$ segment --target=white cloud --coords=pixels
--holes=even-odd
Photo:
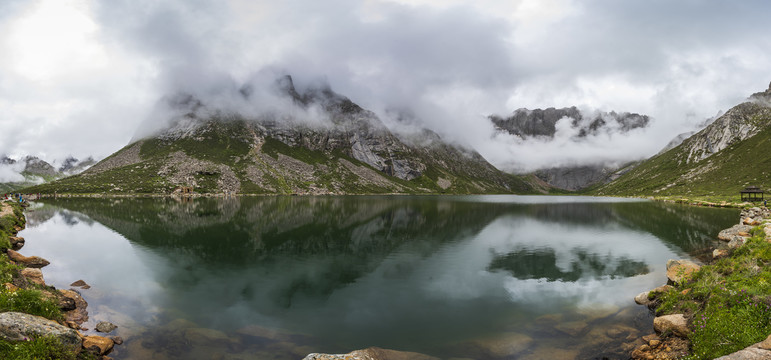
[[[0,153],[34,154],[50,160],[67,156],[105,156],[126,144],[160,97],[174,91],[210,88],[226,78],[240,84],[267,67],[288,70],[300,84],[326,78],[335,90],[363,106],[384,115],[386,109],[410,109],[431,128],[450,139],[472,145],[497,164],[531,167],[531,158],[551,162],[580,162],[600,158],[620,160],[651,155],[677,134],[721,110],[725,110],[753,92],[765,89],[770,79],[771,40],[765,35],[770,4],[762,1],[743,2],[741,6],[720,1],[688,2],[653,1],[565,0],[534,1],[334,0],[321,3],[303,0],[277,1],[150,1],[43,0],[37,1],[7,1],[0,4],[0,107],[0,127],[17,140],[0,142]],[[633,137],[613,137],[579,145],[566,143],[521,143],[504,136],[496,136],[483,116],[493,113],[504,115],[518,108],[575,106],[642,113],[654,117],[649,131],[635,132]]]

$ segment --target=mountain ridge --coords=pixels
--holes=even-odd
[[[702,130],[687,138],[682,143],[667,151],[658,154],[640,163],[614,181],[594,188],[589,193],[600,195],[644,196],[685,196],[712,197],[724,199],[738,197],[739,190],[751,185],[767,188],[771,187],[771,156],[769,149],[771,145],[771,83],[767,90],[753,94],[745,101],[731,108]]]
[[[202,193],[292,194],[404,193],[493,193],[534,192],[534,181],[501,172],[474,151],[445,143],[437,134],[427,130],[412,135],[413,139],[392,133],[373,112],[362,108],[325,85],[298,92],[290,76],[284,76],[275,81],[270,90],[281,101],[292,103],[282,108],[253,115],[220,109],[190,94],[181,93],[165,99],[177,112],[167,127],[151,136],[133,142],[81,174],[49,184],[33,187],[38,192],[171,193],[189,187]],[[247,83],[231,95],[246,105],[260,102],[252,97],[262,93]]]

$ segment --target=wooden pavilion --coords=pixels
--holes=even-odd
[[[764,192],[757,186],[747,186],[744,190],[740,191],[741,201],[755,202],[764,201]]]

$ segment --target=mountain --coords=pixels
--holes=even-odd
[[[188,187],[199,193],[298,194],[423,193],[512,193],[533,192],[533,187],[524,178],[500,172],[474,151],[445,143],[437,134],[427,130],[418,133],[396,134],[388,130],[374,113],[364,109],[347,98],[334,92],[327,85],[311,87],[301,92],[296,89],[291,76],[283,76],[270,86],[273,108],[256,114],[219,106],[190,94],[180,93],[166,98],[167,107],[175,112],[168,126],[153,135],[137,140],[78,175],[31,188],[37,192],[99,193],[146,193],[167,194]],[[264,91],[248,84],[232,92],[230,101],[245,108],[263,104]]]
[[[563,108],[555,108],[551,107],[546,109],[518,109],[507,117],[492,114],[489,118],[498,130],[517,136],[523,139],[538,138],[547,140],[554,137],[557,131],[557,122],[563,119],[569,120],[570,128],[574,133],[573,140],[579,142],[590,136],[601,134],[626,133],[632,130],[647,127],[650,121],[648,116],[634,113],[600,112],[598,111],[586,114],[575,107]],[[579,165],[550,167],[546,166],[534,173],[538,178],[553,187],[569,191],[577,191],[598,183],[609,181],[609,177],[620,167],[610,164],[598,163]]]
[[[85,160],[81,161],[71,156],[67,158],[62,166],[58,169],[46,161],[34,156],[25,156],[19,160],[15,160],[4,155],[0,156],[0,193],[12,192],[17,190],[23,188],[50,181],[81,172],[96,162],[90,157]]]
[[[556,123],[563,118],[569,119],[571,128],[576,129],[579,138],[604,132],[627,132],[634,129],[646,127],[650,120],[648,116],[635,113],[598,112],[585,115],[574,106],[569,108],[554,108],[527,110],[529,109],[518,109],[511,115],[507,117],[502,117],[498,115],[491,115],[489,118],[497,128],[523,138],[534,137],[546,137],[553,138],[556,132]]]
[[[747,186],[759,186],[765,189],[771,188],[771,107],[771,84],[767,90],[754,94],[744,102],[732,108],[705,128],[686,139],[680,144],[641,163],[614,181],[596,188],[592,192],[599,195],[680,195],[710,197],[738,197],[740,190]]]

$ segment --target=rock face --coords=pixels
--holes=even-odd
[[[585,188],[594,184],[606,181],[618,169],[615,167],[600,165],[584,165],[586,166],[562,167],[557,167],[546,169],[536,171],[535,175],[540,179],[552,186],[562,189],[573,191],[579,190]]]
[[[553,108],[528,110],[520,108],[507,117],[493,115],[488,117],[498,129],[524,139],[531,138],[551,139],[555,136],[557,129],[556,125],[560,120],[569,122],[571,129],[577,132],[573,139],[578,141],[591,135],[617,133],[625,133],[634,129],[647,127],[650,120],[648,116],[633,113],[599,112],[584,114],[575,107],[557,109]],[[572,191],[579,190],[598,183],[609,181],[612,175],[620,167],[601,164],[564,166],[540,169],[536,172],[536,176],[553,187]]]
[[[553,108],[528,110],[529,109],[517,109],[511,116],[503,118],[497,115],[490,116],[490,120],[500,129],[521,137],[555,137],[557,122],[563,119],[570,121],[571,127],[577,130],[578,137],[584,137],[602,132],[613,131],[627,132],[633,129],[646,127],[650,120],[648,116],[633,113],[599,112],[591,114],[584,114],[575,107],[557,109]]]
[[[690,332],[687,326],[687,320],[683,314],[675,314],[669,315],[661,316],[654,318],[654,328],[658,333],[662,333],[669,332],[684,338],[687,337]]]
[[[81,348],[81,339],[76,331],[61,325],[53,321],[37,316],[15,312],[0,313],[0,337],[10,341],[22,341],[26,339],[44,336],[53,336],[66,346],[71,348],[75,351]]]
[[[667,271],[667,275],[669,282],[674,283],[681,283],[689,280],[693,273],[699,270],[700,266],[689,260],[677,260],[669,259],[666,265]]]

